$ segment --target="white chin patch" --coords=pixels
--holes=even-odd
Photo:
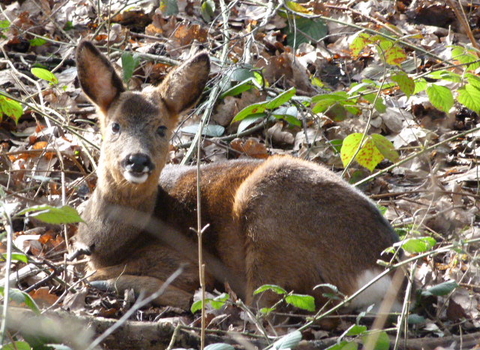
[[[139,184],[144,183],[147,179],[149,175],[148,172],[145,172],[138,176],[128,171],[124,171],[124,173],[123,174],[125,179],[130,182],[135,184]]]

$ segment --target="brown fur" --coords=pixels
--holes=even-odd
[[[165,165],[171,133],[177,123],[178,115],[195,103],[205,86],[209,72],[208,56],[202,52],[174,70],[159,87],[140,93],[127,92],[107,59],[90,42],[81,42],[77,52],[79,76],[83,90],[99,108],[103,141],[98,171],[98,185],[84,212],[85,224],[80,225],[76,246],[91,253],[90,269],[98,271],[93,277],[119,289],[131,288],[153,294],[183,262],[189,263],[185,271],[155,303],[188,308],[192,293],[198,288],[196,238],[190,227],[196,227],[196,168]],[[253,160],[233,161],[203,166],[201,188],[202,224],[211,224],[204,236],[207,266],[207,281],[209,289],[227,282],[239,296],[251,304],[255,302],[252,291],[266,283],[279,284],[288,290],[315,295],[318,304],[323,303],[322,290],[312,290],[317,284],[326,283],[336,285],[344,294],[352,294],[359,286],[359,276],[369,271],[381,271],[376,264],[383,250],[399,239],[372,202],[337,176],[320,165],[286,156],[276,156],[262,162]],[[125,161],[133,154],[147,155],[152,162],[148,177],[143,183],[132,183],[126,179]],[[167,128],[163,136],[157,133],[159,125]],[[112,123],[120,124],[120,131],[115,132]],[[272,303],[267,296],[260,304]]]

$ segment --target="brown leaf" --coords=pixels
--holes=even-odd
[[[253,158],[264,159],[268,158],[269,155],[266,146],[258,141],[257,139],[253,138],[249,138],[246,140],[238,139],[234,139],[230,144],[233,149],[246,155]]]
[[[41,308],[46,307],[48,307],[52,305],[58,300],[58,296],[55,295],[50,293],[48,287],[42,287],[40,288],[29,293],[29,294],[36,302]]]

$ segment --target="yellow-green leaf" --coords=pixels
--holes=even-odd
[[[415,88],[415,83],[413,79],[409,77],[406,73],[402,72],[398,72],[398,73],[392,76],[391,79],[398,84],[399,88],[404,92],[406,96],[410,96],[414,94]]]
[[[430,84],[427,88],[427,94],[432,105],[438,109],[442,111],[447,112],[451,109],[454,103],[454,99],[451,90],[446,87]]]
[[[371,136],[373,143],[374,141],[375,146],[385,158],[389,159],[390,161],[394,162],[398,161],[399,157],[399,155],[391,141],[390,141],[385,137],[383,135],[377,134],[372,134]]]
[[[51,72],[45,69],[41,68],[32,68],[31,71],[31,73],[35,76],[39,78],[50,82],[54,84],[58,84],[58,78]]]
[[[23,110],[22,105],[18,102],[8,98],[4,96],[0,96],[0,114],[2,113],[13,119],[17,124],[19,119],[23,114]]]

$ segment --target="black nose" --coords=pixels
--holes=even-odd
[[[136,173],[141,173],[150,172],[154,169],[154,165],[151,160],[151,159],[148,155],[141,153],[136,153],[134,154],[130,154],[125,157],[122,163],[123,167],[128,171]]]

